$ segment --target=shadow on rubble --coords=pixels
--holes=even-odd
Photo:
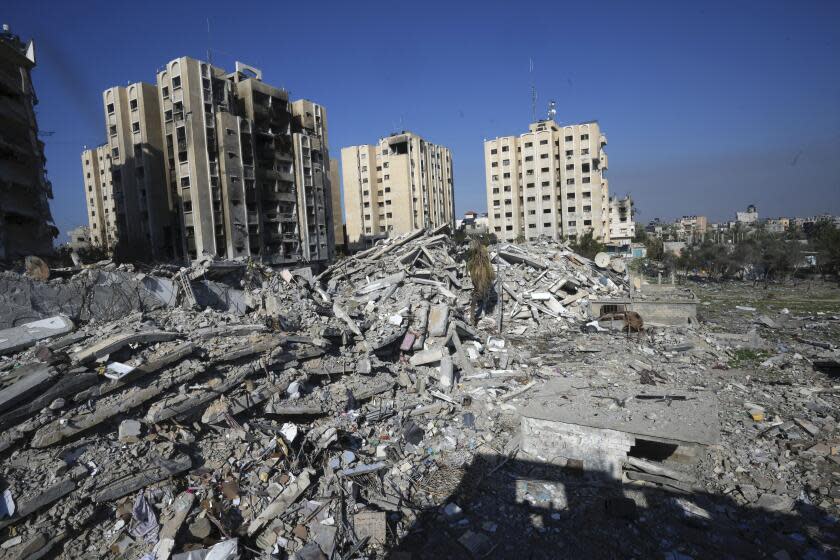
[[[798,502],[792,512],[781,513],[740,505],[732,498],[700,491],[690,492],[668,491],[660,487],[623,485],[604,473],[585,472],[541,463],[486,454],[476,456],[471,465],[460,468],[442,468],[433,482],[419,484],[449,507],[420,510],[409,532],[385,557],[391,560],[486,558],[500,559],[613,558],[666,558],[670,559],[711,558],[831,558],[820,543],[838,547],[840,540],[835,522],[820,509]]]

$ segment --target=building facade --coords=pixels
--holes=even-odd
[[[501,241],[534,240],[541,237],[574,240],[589,230],[598,241],[610,242],[610,213],[608,180],[605,175],[608,161],[604,148],[607,142],[597,122],[568,125],[560,125],[551,119],[530,124],[529,131],[521,135],[495,138],[484,142],[487,198],[490,229]]]
[[[340,173],[339,160],[331,157],[330,162],[330,176],[332,204],[332,215],[334,236],[336,251],[340,250],[346,253],[346,246],[342,208],[340,182]]]
[[[122,193],[118,196],[114,193],[111,166],[111,152],[107,144],[93,149],[85,149],[82,153],[81,159],[91,244],[110,252],[113,251],[119,238],[118,219],[119,214],[124,215]]]
[[[622,198],[616,197],[610,197],[609,201],[610,207],[609,228],[610,244],[618,246],[629,246],[635,236],[635,223],[633,219],[633,202],[629,195]]]
[[[155,260],[194,260],[203,255],[225,258],[253,257],[270,264],[325,263],[334,258],[331,185],[325,108],[306,99],[290,103],[287,91],[263,83],[260,70],[237,62],[235,71],[230,73],[208,63],[183,56],[168,63],[157,75],[156,85],[134,84],[125,88],[111,88],[104,93],[111,172],[117,217],[115,238],[129,240],[135,251],[141,246]],[[88,210],[108,213],[107,203],[94,199]],[[104,225],[91,218],[91,230],[108,228],[107,216]],[[104,198],[107,186],[99,186]]]
[[[383,237],[405,233],[420,228],[432,228],[447,224],[454,229],[454,192],[452,158],[450,150],[443,146],[430,143],[414,133],[405,131],[381,139],[376,145],[362,145],[343,148],[341,152],[347,241],[351,249],[363,246]]]
[[[31,73],[36,63],[34,42],[25,43],[4,25],[0,34],[0,260],[10,260],[32,255],[49,255],[52,251],[52,241],[58,234],[49,207],[49,201],[53,196],[51,183],[46,179],[44,145],[38,136],[39,132],[34,108],[38,101],[33,87]]]

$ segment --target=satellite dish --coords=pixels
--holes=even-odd
[[[613,271],[617,273],[622,274],[626,271],[626,262],[621,258],[614,258],[610,263],[610,267]]]
[[[610,258],[608,254],[603,252],[601,252],[595,255],[594,261],[597,267],[604,269],[610,264]]]

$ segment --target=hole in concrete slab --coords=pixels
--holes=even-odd
[[[676,452],[678,445],[636,438],[636,444],[630,450],[628,454],[629,456],[656,461],[663,461],[669,458]]]

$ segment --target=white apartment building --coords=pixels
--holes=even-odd
[[[607,140],[596,121],[570,125],[561,125],[550,119],[530,124],[529,131],[518,136],[506,136],[484,141],[486,172],[487,201],[490,229],[501,241],[534,240],[542,237],[573,240],[590,230],[597,240],[610,242],[610,211],[608,182],[604,172],[607,168],[607,156],[604,150]]]

